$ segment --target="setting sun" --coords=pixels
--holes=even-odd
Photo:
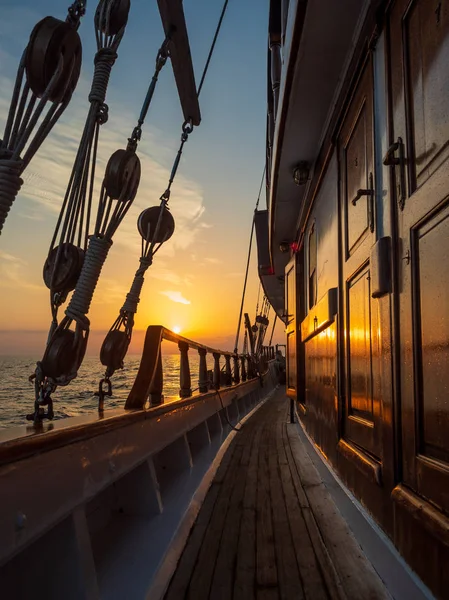
[[[178,326],[174,326],[173,328],[173,332],[177,334],[179,334],[181,332],[181,328]]]

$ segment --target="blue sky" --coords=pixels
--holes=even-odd
[[[178,318],[184,333],[193,332],[205,338],[207,330],[224,339],[231,339],[236,324],[251,221],[265,158],[266,76],[268,0],[230,0],[222,30],[200,99],[203,123],[190,135],[170,202],[176,222],[175,234],[157,256],[145,287],[136,327],[142,329],[150,322],[160,322],[170,328]],[[6,223],[0,242],[0,274],[6,291],[0,300],[1,330],[22,329],[45,330],[49,321],[48,294],[42,283],[42,267],[85,117],[95,50],[93,19],[96,2],[90,1],[79,32],[83,43],[83,62],[81,78],[71,103],[27,171],[24,187]],[[136,218],[142,209],[157,202],[165,187],[178,145],[183,119],[170,62],[161,73],[155,96],[148,115],[139,151],[143,172],[139,193],[134,206],[116,237],[96,295],[92,314],[92,329],[105,330],[111,317],[119,308],[137,264],[140,244],[135,225]],[[154,69],[155,55],[164,37],[156,0],[132,0],[129,21],[112,73],[107,98],[111,117],[101,131],[99,161],[102,169],[113,150],[124,145],[134,125]],[[0,0],[0,133],[3,128],[18,61],[34,24],[47,14],[65,19],[68,4],[62,1],[17,2]],[[200,77],[222,6],[222,0],[185,0],[184,5],[197,81]],[[247,309],[254,313],[258,282],[254,262]],[[189,305],[171,301],[169,293],[188,299]],[[33,304],[33,314],[29,310],[30,300]]]

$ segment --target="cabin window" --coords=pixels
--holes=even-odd
[[[309,234],[308,253],[308,291],[309,299],[308,304],[310,309],[316,304],[317,296],[317,247],[316,226],[314,222]]]

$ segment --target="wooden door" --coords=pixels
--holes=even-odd
[[[297,321],[296,298],[296,259],[294,255],[285,268],[285,276],[286,332],[286,360],[287,380],[286,384],[287,394],[290,397],[297,398],[297,389],[298,385],[297,376],[298,373],[297,366],[298,359],[297,354],[297,344],[296,325]]]
[[[399,294],[401,411],[402,421],[402,462],[404,482],[445,510],[449,510],[449,267],[447,262],[449,253],[449,2],[433,0],[397,0],[391,10],[389,21],[392,133],[391,140],[393,144],[385,162],[391,165],[396,193],[395,202],[399,243],[397,251]]]
[[[371,298],[370,251],[375,241],[374,139],[373,106],[373,65],[371,54],[366,61],[346,114],[339,137],[339,151],[341,186],[342,258],[343,274],[341,318],[344,330],[344,380],[345,408],[343,420],[344,438],[353,442],[375,456],[380,457],[380,400],[378,390],[379,371],[378,350],[378,304]]]

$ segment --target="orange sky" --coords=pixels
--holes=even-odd
[[[266,11],[259,9],[250,32],[236,5],[230,9],[201,99],[203,121],[188,140],[172,191],[170,206],[176,225],[175,234],[157,254],[148,272],[136,319],[134,340],[130,352],[139,352],[145,328],[150,324],[160,324],[170,328],[179,327],[183,335],[225,349],[232,349],[238,317],[252,216],[265,158],[266,84]],[[91,23],[80,29],[83,45],[83,69],[76,91],[68,108],[24,174],[25,183],[16,201],[0,238],[0,354],[41,354],[50,322],[49,293],[42,280],[42,268],[67,184],[86,115],[93,56]],[[156,204],[166,186],[178,145],[182,118],[171,68],[169,63],[160,78],[138,151],[142,166],[142,176],[138,196],[116,235],[93,300],[89,316],[91,323],[90,353],[96,353],[105,333],[118,315],[138,264],[141,243],[136,226],[137,217],[144,208]],[[162,34],[156,3],[136,3],[140,14],[132,13],[112,76],[107,98],[110,109],[108,122],[101,128],[95,198],[98,196],[105,165],[111,153],[125,144],[134,125],[153,67],[153,57],[145,68],[136,69],[134,40],[151,40],[150,57],[155,56]],[[50,0],[45,0],[46,7],[37,7],[31,2],[28,8],[12,6],[2,11],[0,46],[0,137],[3,130],[19,57],[34,23],[45,14],[57,10]],[[197,76],[202,67],[220,8],[203,1],[200,6],[185,7],[192,43],[192,52]],[[254,320],[258,283],[254,247],[246,308]],[[155,31],[149,38],[141,32],[142,11],[148,11],[147,21]],[[245,8],[253,15],[258,2],[246,0]],[[242,44],[246,45],[245,61],[237,61]],[[279,323],[275,340],[283,342],[283,329]],[[188,11],[200,11],[205,21],[200,21]],[[89,7],[86,19],[92,18],[93,7]],[[227,84],[232,74],[233,85]],[[261,206],[265,204],[264,189]]]

